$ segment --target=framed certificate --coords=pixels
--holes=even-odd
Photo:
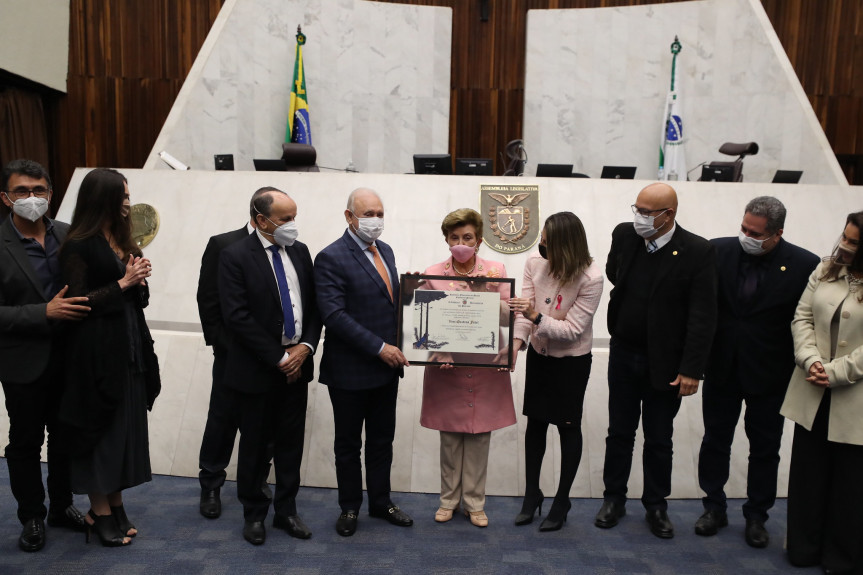
[[[509,309],[507,301],[514,296],[515,282],[514,278],[444,276],[404,274],[401,277],[398,345],[409,362],[418,365],[439,365],[447,363],[457,366],[466,366],[496,368],[510,367],[512,363],[512,345],[514,315]]]

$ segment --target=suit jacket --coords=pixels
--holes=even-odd
[[[281,342],[284,325],[283,315],[277,282],[270,262],[271,254],[265,250],[257,234],[253,233],[221,251],[218,279],[218,288],[224,325],[230,333],[231,345],[227,356],[224,380],[226,386],[248,393],[265,393],[274,385],[285,385],[285,376],[277,368],[284,354],[284,348]],[[309,343],[315,350],[319,342],[322,326],[316,305],[312,261],[307,245],[296,241],[286,252],[298,275],[302,300],[303,322],[300,343]],[[300,379],[291,385],[305,385],[314,378],[313,353],[307,357],[301,369]]]
[[[399,297],[399,279],[392,249],[384,242],[376,241],[377,248],[391,275],[394,301],[389,298],[386,285],[375,267],[346,230],[343,236],[328,246],[317,255],[314,268],[318,305],[326,330],[319,382],[337,388],[351,390],[370,389],[391,383],[404,370],[391,368],[377,356],[384,342],[396,346]]]
[[[647,351],[651,383],[654,388],[661,390],[673,389],[669,384],[680,374],[702,380],[716,324],[717,315],[715,253],[714,247],[706,240],[685,230],[678,224],[670,241],[662,249],[663,253],[649,296],[647,315],[648,345]],[[606,275],[614,287],[611,292],[608,310],[608,325],[612,338],[621,302],[631,290],[646,288],[642,278],[633,277],[628,273],[637,250],[645,250],[644,240],[635,232],[631,222],[623,222],[613,230],[611,247],[606,265]]]
[[[230,343],[230,333],[224,327],[219,297],[218,282],[219,258],[222,250],[249,235],[247,227],[213,236],[209,240],[202,257],[197,294],[198,309],[206,344],[212,346],[214,355],[226,356]]]
[[[859,445],[863,445],[863,426],[860,415],[863,411],[863,305],[859,298],[861,290],[850,291],[847,276],[847,268],[843,268],[837,281],[824,281],[820,279],[829,263],[822,263],[812,273],[798,305],[791,327],[794,343],[795,368],[780,413],[810,431],[825,390],[806,381],[808,370],[815,361],[821,362],[828,376],[831,395],[827,437],[829,441]],[[836,313],[840,309],[837,341],[831,341],[831,324]],[[835,345],[835,358],[831,359],[833,346]]]
[[[782,239],[770,253],[760,257],[770,258],[766,272],[750,302],[745,305],[738,298],[739,263],[743,252],[737,236],[710,240],[716,249],[716,261],[718,277],[718,323],[706,372],[705,386],[729,386],[738,384],[744,392],[755,395],[784,394],[794,366],[793,352],[794,348],[790,327],[798,302],[812,271],[820,261],[816,255]]]
[[[43,293],[42,284],[29,261],[27,254],[12,226],[12,218],[5,218],[0,226],[0,381],[7,383],[29,383],[36,380],[45,370],[51,357],[52,347],[52,336],[61,325],[57,322],[49,322],[46,316],[47,302]],[[53,220],[55,237],[61,244],[65,239],[69,225]]]

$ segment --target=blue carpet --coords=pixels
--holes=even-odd
[[[798,573],[804,575],[822,572],[819,568],[797,569],[790,566],[782,549],[786,517],[786,500],[779,500],[767,525],[772,538],[768,549],[754,550],[744,543],[741,501],[730,501],[729,526],[713,537],[695,536],[692,526],[702,511],[699,500],[671,500],[668,512],[676,528],[676,538],[662,541],[649,533],[639,501],[628,502],[628,514],[615,529],[600,530],[591,523],[601,501],[590,499],[574,499],[568,522],[559,532],[539,533],[538,522],[518,528],[512,523],[521,506],[520,498],[488,497],[486,509],[491,525],[485,529],[474,528],[463,515],[444,525],[432,520],[439,501],[436,494],[395,493],[394,501],[415,518],[414,527],[399,528],[361,512],[358,531],[353,537],[342,538],[333,531],[338,512],[335,489],[301,488],[298,500],[300,514],[313,532],[312,540],[296,540],[267,523],[267,543],[256,548],[242,540],[242,513],[233,481],[222,489],[223,516],[211,521],[198,515],[198,480],[157,475],[152,482],[126,492],[126,510],[141,532],[129,548],[103,548],[96,540],[85,546],[83,534],[49,527],[46,547],[39,553],[23,553],[16,547],[20,530],[10,489],[6,461],[0,461],[0,573],[8,575],[20,573],[59,574],[119,573],[124,574],[200,574],[269,573],[306,575],[335,573],[376,574],[407,573],[452,574],[690,574],[694,575]],[[86,512],[86,497],[76,496],[76,506]]]

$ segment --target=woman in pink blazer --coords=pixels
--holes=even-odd
[[[525,266],[521,298],[511,298],[510,308],[520,313],[515,320],[513,350],[527,349],[527,359],[523,413],[528,419],[525,437],[526,490],[521,512],[515,519],[516,526],[529,524],[544,498],[539,486],[540,471],[546,447],[547,425],[556,425],[560,434],[561,470],[559,485],[551,508],[539,531],[560,530],[570,508],[569,492],[575,477],[582,454],[581,419],[585,392],[591,368],[592,324],[601,296],[603,284],[602,272],[590,255],[583,226],[578,217],[571,212],[560,212],[549,216],[542,231],[538,252],[531,255]]]
[[[441,488],[440,507],[435,514],[435,521],[448,522],[460,505],[474,526],[485,527],[489,524],[484,510],[486,477],[491,431],[512,425],[516,422],[509,372],[505,369],[460,367],[444,364],[425,368],[420,422],[422,426],[440,431],[441,445],[440,450]],[[486,283],[472,284],[465,280],[471,277],[507,277],[502,263],[481,259],[477,255],[482,239],[482,220],[480,214],[470,209],[461,209],[447,214],[441,227],[452,256],[424,271],[428,275],[450,276],[452,280],[429,280],[425,286],[429,289],[451,291],[489,290],[500,291],[503,302],[509,299],[509,284]],[[438,354],[437,361],[453,360],[449,354]],[[503,312],[509,314],[505,302]]]

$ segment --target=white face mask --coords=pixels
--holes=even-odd
[[[648,239],[657,233],[658,229],[654,228],[654,223],[657,216],[668,210],[664,210],[656,216],[647,216],[637,213],[635,214],[633,223],[636,233],[644,239]]]
[[[384,229],[384,219],[379,217],[374,217],[360,218],[354,214],[353,214],[358,220],[358,228],[354,230],[358,237],[367,243],[371,244],[381,235]]]
[[[42,198],[31,196],[30,197],[19,199],[13,202],[12,209],[15,214],[34,223],[42,218],[47,212],[49,207],[49,202],[47,198]]]
[[[760,240],[747,236],[740,230],[738,237],[741,246],[744,252],[750,255],[755,255],[753,256],[762,255],[766,251],[763,247],[764,242],[773,237],[773,234],[767,238]]]
[[[298,228],[295,221],[290,221],[276,228],[273,235],[274,242],[282,247],[291,246],[294,244],[298,236]]]

